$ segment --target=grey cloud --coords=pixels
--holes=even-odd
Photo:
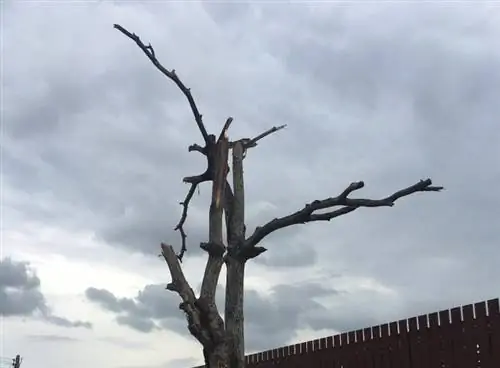
[[[0,263],[0,310],[1,314],[6,316],[25,315],[29,315],[39,308],[46,308],[44,296],[39,289],[40,283],[40,279],[32,271],[25,262],[16,262],[9,258],[3,258]]]
[[[119,325],[123,325],[128,326],[138,331],[145,332],[150,332],[159,328],[154,322],[150,320],[140,316],[130,315],[125,315],[123,316],[119,316],[115,319]]]
[[[145,332],[150,332],[160,328],[179,327],[179,321],[175,320],[183,317],[176,307],[179,303],[178,298],[172,293],[165,290],[165,285],[148,285],[133,298],[118,298],[111,292],[105,289],[87,288],[86,293],[87,299],[100,305],[103,309],[117,314],[116,320],[118,324],[127,326],[138,331]],[[156,323],[158,319],[162,323]]]
[[[40,334],[38,335],[29,335],[26,337],[30,340],[37,342],[47,342],[66,343],[70,343],[79,342],[80,340],[76,338],[62,335],[54,335]]]
[[[29,316],[40,317],[46,322],[63,327],[77,327],[92,328],[91,322],[79,321],[71,321],[63,317],[57,316],[52,313],[50,308],[47,304],[45,297],[40,289],[40,280],[33,270],[29,267],[29,263],[16,261],[8,257],[1,260],[0,265],[0,314],[7,317],[22,316]]]
[[[89,322],[85,321],[71,321],[65,318],[46,313],[44,316],[44,319],[49,322],[55,325],[63,327],[76,327],[91,328],[92,326],[93,325]]]
[[[246,340],[249,349],[258,350],[286,343],[299,327],[315,327],[319,324],[329,321],[329,325],[322,326],[322,328],[335,327],[345,327],[338,322],[330,321],[328,309],[316,299],[335,297],[338,293],[335,289],[316,283],[304,283],[295,285],[278,285],[274,287],[270,296],[264,296],[252,289],[245,291],[245,320],[247,332]],[[86,293],[88,299],[93,302],[98,303],[103,309],[116,314],[116,320],[118,324],[127,326],[140,332],[151,332],[158,329],[171,330],[187,337],[188,333],[184,316],[176,307],[179,302],[177,295],[166,290],[163,285],[147,285],[143,290],[139,291],[135,298],[116,298],[109,290],[89,288]],[[224,288],[220,285],[217,290],[217,302],[219,306],[224,306]],[[266,335],[266,339],[261,338]]]

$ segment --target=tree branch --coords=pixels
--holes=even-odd
[[[209,242],[201,245],[202,249],[207,250],[209,254],[204,276],[202,283],[200,295],[208,301],[215,303],[214,300],[216,288],[223,261],[223,256],[225,249],[223,242],[222,231],[222,220],[227,193],[225,186],[227,179],[228,157],[228,147],[227,130],[232,119],[228,119],[221,132],[220,137],[216,145],[214,163],[215,172],[212,178],[212,197],[209,212]]]
[[[186,249],[187,251],[186,240],[187,236],[183,227],[186,222],[189,204],[193,196],[198,185],[203,182],[209,180],[206,175],[199,175],[201,176],[188,177],[184,178],[183,182],[191,183],[191,186],[184,200],[185,201],[180,202],[183,208],[181,216],[179,221],[173,230],[179,231],[181,236],[181,249],[177,257],[181,263]]]
[[[167,264],[171,274],[172,282],[168,284],[166,288],[171,291],[176,292],[181,297],[182,301],[179,308],[185,312],[188,322],[188,327],[191,333],[205,346],[209,345],[211,342],[211,338],[210,333],[204,325],[203,322],[203,318],[197,305],[198,302],[193,291],[184,275],[179,262],[172,246],[161,243],[162,254]]]
[[[292,225],[317,221],[328,221],[334,218],[351,212],[361,207],[380,207],[385,206],[392,207],[397,199],[404,197],[417,192],[436,192],[441,191],[444,187],[437,186],[433,186],[430,178],[419,182],[411,186],[396,192],[382,199],[354,199],[348,198],[349,194],[364,187],[363,181],[351,183],[339,196],[320,200],[316,200],[308,204],[302,209],[291,214],[280,218],[276,218],[262,226],[256,228],[254,232],[245,242],[245,247],[253,247],[259,243],[264,237],[275,231]],[[316,214],[315,211],[329,209],[340,206],[342,207],[329,212]]]
[[[275,126],[262,133],[252,139],[246,138],[238,140],[243,143],[243,148],[246,149],[251,148],[257,146],[257,142],[262,139],[273,133],[274,133],[286,127],[288,125],[284,124],[286,125],[276,126]],[[237,142],[230,142],[230,148],[234,148],[234,147],[238,141]]]
[[[114,24],[114,28],[135,42],[138,46],[150,60],[159,71],[175,83],[185,96],[188,101],[194,116],[197,125],[201,133],[206,144],[208,144],[208,134],[202,120],[202,116],[197,107],[189,88],[186,87],[176,74],[174,69],[169,71],[159,62],[155,55],[153,47],[149,44],[146,46],[135,33],[130,32],[118,24]]]

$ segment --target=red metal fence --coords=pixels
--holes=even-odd
[[[306,342],[257,353],[246,356],[247,368],[266,368],[270,367],[293,368],[323,367],[334,368],[500,368],[500,317],[499,298],[411,318]]]

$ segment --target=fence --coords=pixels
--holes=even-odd
[[[499,298],[411,318],[306,342],[257,353],[246,356],[246,364],[248,368],[305,368],[310,367],[327,368],[500,368],[500,317]]]

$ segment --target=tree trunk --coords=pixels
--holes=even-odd
[[[229,256],[226,263],[227,269],[225,312],[226,335],[228,340],[229,358],[230,368],[245,368],[245,362],[244,326],[244,278],[245,262]]]
[[[203,348],[203,352],[205,360],[205,368],[228,368],[230,367],[228,363],[229,359],[228,354],[227,344],[220,344],[209,350]]]
[[[245,368],[244,321],[243,305],[244,293],[244,279],[245,259],[241,257],[241,248],[245,239],[244,194],[243,160],[244,156],[244,148],[242,142],[236,142],[232,150],[233,180],[234,196],[231,211],[228,239],[228,253],[226,256],[226,288],[225,311],[225,320],[226,336],[228,340],[229,358],[230,368]]]

